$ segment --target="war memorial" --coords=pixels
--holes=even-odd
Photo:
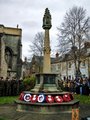
[[[44,54],[43,63],[43,73],[36,74],[36,78],[37,78],[35,87],[30,91],[25,91],[20,94],[19,100],[17,100],[15,101],[17,109],[16,110],[20,112],[25,112],[24,114],[27,112],[29,112],[29,114],[32,114],[32,120],[38,119],[38,116],[39,116],[39,119],[40,120],[75,120],[79,120],[79,101],[74,99],[72,94],[69,92],[65,92],[60,89],[58,89],[57,82],[57,74],[53,73],[51,73],[50,54],[51,51],[50,44],[49,30],[51,29],[52,25],[51,20],[51,16],[49,11],[47,7],[45,10],[45,13],[43,19],[43,24],[42,26],[45,31],[44,46],[44,51],[43,49]],[[41,115],[44,117],[40,117],[39,115]]]

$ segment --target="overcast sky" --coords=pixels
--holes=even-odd
[[[52,52],[55,48],[56,51],[57,41],[57,36],[58,30],[57,32],[57,27],[60,26],[61,22],[62,22],[66,12],[71,8],[74,6],[80,6],[86,9],[87,15],[90,16],[90,0],[0,0],[0,24],[2,24],[7,27],[16,27],[18,23],[19,26],[22,30],[22,46],[23,44],[22,51],[22,58],[30,56],[30,52],[28,51],[30,50],[29,46],[33,40],[35,36],[38,32],[40,32],[44,31],[42,27],[42,21],[45,10],[45,8],[49,8],[52,18],[52,27],[50,31],[51,48]]]

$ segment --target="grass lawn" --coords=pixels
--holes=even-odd
[[[10,104],[14,103],[14,100],[18,99],[18,96],[8,96],[4,97],[0,97],[0,104]],[[74,99],[76,99],[80,101],[80,104],[90,104],[90,96],[80,95],[75,94],[74,97]]]
[[[74,95],[74,99],[76,99],[80,101],[80,104],[89,104],[90,106],[90,96],[80,95],[76,95],[78,94]]]
[[[4,118],[0,118],[0,120],[9,120],[5,118]]]
[[[18,99],[18,96],[7,96],[3,97],[0,97],[0,104],[10,104],[14,103],[14,100]],[[1,120],[1,119],[0,118],[0,120]]]

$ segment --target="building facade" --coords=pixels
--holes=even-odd
[[[70,79],[74,79],[75,77],[75,68],[74,61],[70,56],[70,52],[69,54],[65,54],[61,56],[60,57],[58,53],[56,53],[55,57],[51,58],[51,72],[53,73],[57,73],[59,77],[60,78],[64,79],[65,77]],[[25,68],[24,66],[25,70],[24,68],[24,74],[26,71],[26,75],[28,73],[27,77],[28,76],[29,76],[36,73],[42,73],[43,71],[43,56],[35,56],[35,54],[32,58],[31,62],[27,63],[29,62],[24,62]],[[85,46],[83,50],[83,54],[80,60],[81,64],[80,62],[80,70],[82,77],[90,77],[90,43],[85,43]],[[28,68],[27,66],[28,63]],[[27,72],[28,71],[30,72]]]
[[[19,78],[21,77],[22,69],[22,45],[21,41],[22,35],[22,31],[21,29],[17,27],[18,28],[5,27],[4,25],[0,25],[0,77],[5,77],[3,78],[10,77],[8,78],[13,77]]]
[[[64,79],[65,77],[70,79],[74,79],[75,77],[75,68],[74,61],[71,57],[70,59],[70,54],[67,54],[59,57],[58,55],[58,61],[56,62],[57,57],[56,59],[55,57],[55,59],[51,64],[52,71],[53,73],[57,73],[60,77],[60,78]],[[83,55],[80,60],[81,64],[80,62],[80,70],[82,77],[90,77],[90,43],[87,43],[85,46],[84,50]]]

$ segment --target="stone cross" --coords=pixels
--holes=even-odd
[[[45,31],[44,45],[44,54],[43,67],[43,73],[51,73],[51,66],[50,53],[51,50],[50,45],[49,31],[49,29],[52,27],[51,22],[51,16],[49,11],[47,7],[45,10],[45,13],[43,19],[43,26],[42,26]]]

